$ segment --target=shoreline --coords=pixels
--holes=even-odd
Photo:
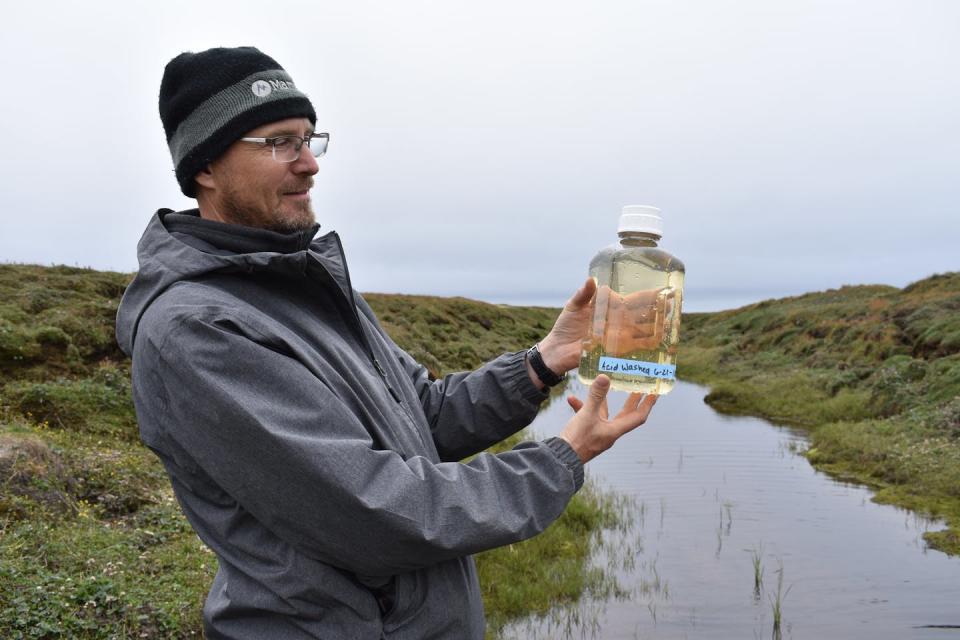
[[[805,456],[815,468],[845,481],[854,481],[873,489],[875,502],[894,505],[943,520],[947,528],[923,536],[929,547],[953,556],[960,555],[960,312],[960,273],[937,275],[899,290],[885,287],[851,287],[750,306],[730,311],[686,316],[686,337],[681,339],[678,366],[679,378],[711,388],[704,401],[720,413],[760,417],[776,424],[803,429],[811,442]]]

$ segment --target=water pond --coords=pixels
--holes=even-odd
[[[504,639],[559,638],[785,638],[808,639],[841,638],[960,640],[960,613],[960,560],[926,548],[922,535],[941,524],[894,507],[872,503],[869,489],[837,481],[813,469],[800,452],[808,445],[802,433],[754,418],[721,416],[702,402],[707,389],[683,382],[659,401],[648,423],[588,465],[588,474],[601,486],[622,496],[626,525],[604,533],[593,562],[614,577],[619,588],[584,597],[576,605],[555,608],[548,616],[519,621],[504,630]],[[572,412],[560,396],[541,411],[532,428],[540,436],[557,435]],[[572,379],[566,391],[584,398],[584,386]],[[773,630],[778,590],[781,619],[779,634]],[[626,394],[611,392],[611,409],[620,407]]]

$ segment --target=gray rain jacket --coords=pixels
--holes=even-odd
[[[160,210],[151,220],[138,246],[140,269],[119,305],[117,339],[133,363],[133,394],[142,439],[162,460],[182,509],[202,540],[216,553],[220,565],[204,608],[205,631],[210,639],[483,638],[484,618],[472,553],[523,540],[542,531],[560,514],[583,480],[583,467],[565,441],[527,442],[499,455],[481,454],[466,463],[457,462],[528,425],[545,396],[529,381],[522,352],[502,355],[477,370],[435,380],[388,337],[363,299],[352,289],[339,237],[333,232],[314,239],[315,231],[289,235],[202,220],[195,214]]]

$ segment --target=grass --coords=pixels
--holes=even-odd
[[[875,499],[946,519],[946,530],[924,534],[927,544],[950,554],[960,554],[960,272],[929,277],[902,289],[880,286],[854,286],[773,301],[766,301],[729,311],[685,316],[679,372],[685,379],[711,386],[705,401],[721,412],[759,416],[808,429],[812,444],[806,455],[815,466],[845,479],[862,482],[876,489]]]
[[[428,296],[396,295],[370,293],[363,295],[391,337],[438,378],[443,370],[462,370],[475,368],[496,354],[521,348],[543,338],[549,332],[560,310],[542,307],[516,307],[481,303],[463,298],[444,298]]]
[[[74,268],[0,264],[0,509],[0,638],[202,638],[201,607],[218,565],[215,556],[197,539],[174,499],[165,472],[156,457],[140,444],[130,394],[130,363],[114,343],[115,311],[130,275]],[[602,571],[589,568],[587,559],[598,531],[616,522],[620,510],[611,499],[587,487],[575,496],[565,513],[542,535],[516,545],[480,554],[477,559],[491,636],[508,620],[576,599],[585,592],[609,588],[609,579]],[[472,367],[501,352],[523,348],[546,335],[559,310],[491,305],[462,299],[372,294],[367,298],[394,339],[438,375]]]
[[[777,571],[777,587],[776,591],[767,594],[771,605],[773,622],[772,633],[773,637],[778,640],[782,637],[782,605],[792,586],[787,588],[785,592],[783,588],[784,572],[782,558],[779,562],[779,567]]]
[[[751,557],[753,569],[754,583],[754,596],[755,600],[759,600],[762,591],[764,574],[763,559],[763,545],[762,543],[751,550]]]

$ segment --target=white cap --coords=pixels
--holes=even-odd
[[[633,232],[648,233],[662,238],[663,226],[663,220],[661,216],[661,211],[658,207],[643,205],[628,205],[623,207],[619,222],[618,233],[629,232]]]

